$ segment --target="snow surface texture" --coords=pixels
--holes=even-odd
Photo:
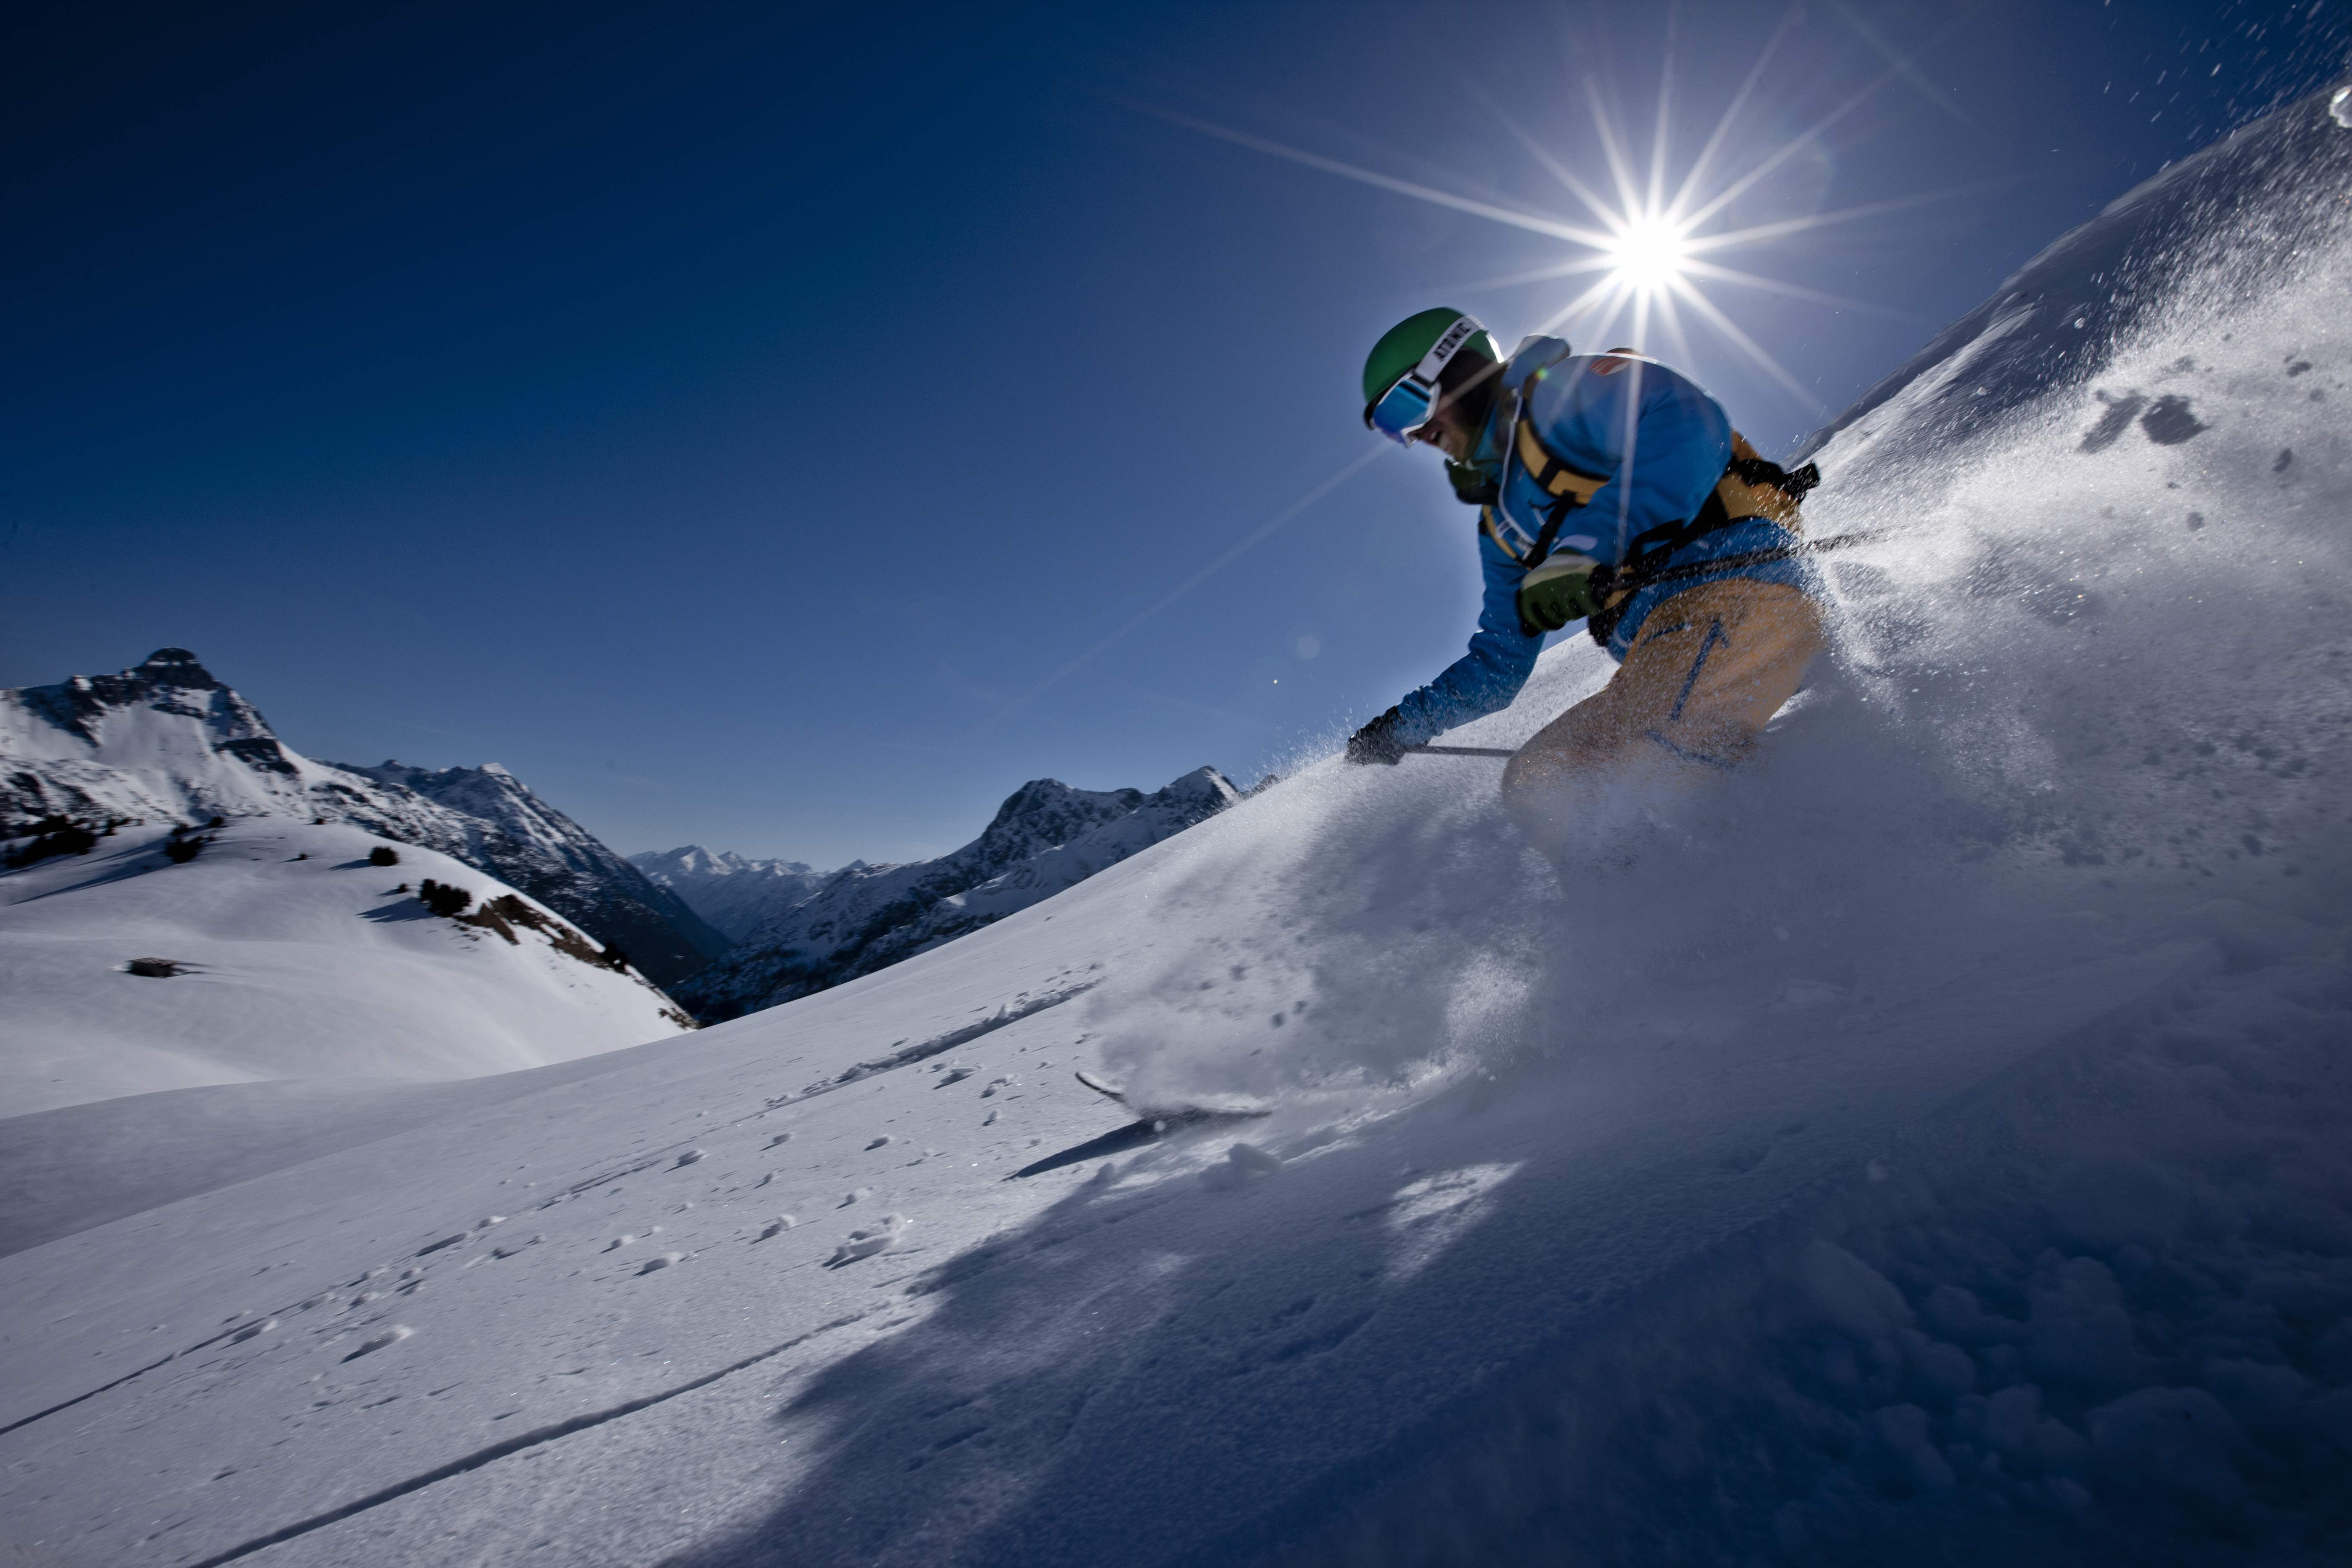
[[[815,891],[761,924],[735,950],[678,987],[678,994],[705,1019],[722,1019],[780,1004],[881,969],[1027,908],[1226,808],[1243,795],[1214,768],[1202,767],[1148,796],[1139,790],[1085,791],[1048,779],[1032,781],[1007,799],[978,839],[944,858],[904,865],[854,865],[834,874]]]
[[[698,846],[688,846],[665,852],[641,852],[627,858],[653,882],[676,893],[694,912],[734,943],[750,939],[761,925],[811,895],[835,874],[815,870],[804,863],[748,858],[731,852],[715,852]]]
[[[383,1079],[268,1079],[119,1097],[0,1120],[0,1256],[386,1136],[464,1110],[496,1104],[630,1063],[634,1053],[620,1049],[544,1068],[454,1081],[408,1082]]]
[[[478,769],[352,768],[317,763],[284,746],[252,703],[212,676],[187,649],[163,648],[121,675],[73,678],[52,686],[0,690],[0,834],[24,834],[40,818],[58,814],[96,826],[108,817],[141,824],[202,823],[214,815],[346,821],[394,839],[439,849],[531,895],[604,942],[619,944],[643,972],[663,984],[691,972],[729,944],[689,910],[494,763]]]
[[[2204,156],[2195,180],[2248,190],[2128,328],[1993,419],[1952,419],[1966,363],[2070,342],[2056,310],[1937,356],[1822,454],[1812,531],[1890,531],[1834,570],[1843,647],[1744,775],[1706,791],[1609,801],[1566,884],[1517,850],[1474,758],[1352,770],[1328,761],[1047,900],[903,964],[561,1084],[21,1252],[1,1276],[0,1527],[40,1558],[85,1564],[860,1564],[1820,1563],[2335,1564],[2352,1558],[2352,989],[2344,613],[2352,151],[2317,99]],[[1067,1075],[1081,1065],[1164,1105],[1188,1095],[1271,1100],[1271,1117],[1153,1139]],[[1607,676],[1582,641],[1549,653],[1523,700],[1459,738],[1507,742]],[[2023,281],[2049,301],[2113,290],[2057,247]]]
[[[385,842],[352,826],[247,816],[215,832],[193,861],[173,864],[160,829],[123,829],[87,854],[52,858],[0,879],[0,1116],[12,1117],[109,1097],[269,1079],[450,1079],[512,1071],[677,1035],[687,1022],[667,997],[639,976],[593,963],[595,950],[537,904],[543,929],[508,921],[501,931],[433,915],[398,885],[430,879],[468,889],[477,909],[513,891],[444,854],[404,845],[396,867],[370,866],[367,856]],[[179,973],[152,978],[128,972],[133,959],[161,959]]]

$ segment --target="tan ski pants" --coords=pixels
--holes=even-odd
[[[1601,691],[1579,703],[1532,737],[1507,765],[1502,786],[1506,805],[1539,844],[1547,845],[1577,805],[1576,797],[1602,775],[1632,771],[1690,775],[1733,767],[1748,755],[1771,716],[1796,692],[1812,658],[1826,646],[1821,613],[1815,602],[1793,585],[1737,578],[1706,584],[1675,595],[1654,608],[1619,671]]]

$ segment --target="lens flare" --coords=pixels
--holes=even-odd
[[[1611,264],[1611,279],[1628,289],[1655,295],[1669,291],[1685,278],[1690,253],[1687,237],[1680,226],[1658,216],[1633,218],[1619,228],[1602,252]]]

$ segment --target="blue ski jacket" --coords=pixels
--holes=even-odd
[[[1577,469],[1606,479],[1586,505],[1570,513],[1552,545],[1614,566],[1625,559],[1633,541],[1657,525],[1693,519],[1724,474],[1732,452],[1732,427],[1722,406],[1694,382],[1664,364],[1631,354],[1576,355],[1562,340],[1536,336],[1520,345],[1500,377],[1498,395],[1472,461],[1497,485],[1496,500],[1481,508],[1478,538],[1484,581],[1482,611],[1465,655],[1400,702],[1394,738],[1411,745],[1509,705],[1532,671],[1544,639],[1523,632],[1516,601],[1530,552],[1554,500],[1515,451],[1516,419],[1524,415],[1550,455]],[[1621,663],[1652,609],[1671,595],[1724,577],[1743,577],[1807,585],[1810,578],[1801,558],[1738,566],[1646,587],[1632,597],[1606,646]],[[1778,523],[1759,517],[1706,535],[1666,558],[1674,567],[1794,544],[1797,536]]]

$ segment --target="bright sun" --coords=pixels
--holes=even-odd
[[[1636,217],[1619,228],[1603,252],[1610,261],[1613,279],[1629,289],[1650,294],[1666,293],[1683,278],[1690,253],[1686,237],[1678,226],[1659,217]]]
[[[1838,210],[1799,214],[1735,228],[1725,226],[1725,215],[1773,173],[1909,68],[1901,61],[1799,136],[1762,142],[1735,134],[1735,127],[1781,39],[1777,34],[1677,180],[1669,176],[1669,81],[1661,76],[1657,136],[1644,159],[1603,106],[1606,95],[1591,80],[1583,95],[1597,130],[1599,156],[1568,162],[1489,102],[1504,127],[1586,212],[1584,222],[1438,188],[1169,110],[1150,111],[1217,138],[1348,179],[1564,242],[1570,253],[1558,263],[1448,288],[1449,293],[1532,285],[1583,275],[1592,280],[1536,321],[1535,331],[1645,345],[1652,331],[1684,362],[1693,358],[1685,325],[1711,330],[1807,406],[1825,417],[1830,411],[1709,297],[1708,288],[1735,287],[1838,310],[1908,320],[1902,312],[1736,268],[1725,259],[1742,249],[1965,194],[1965,190],[1927,191]]]

